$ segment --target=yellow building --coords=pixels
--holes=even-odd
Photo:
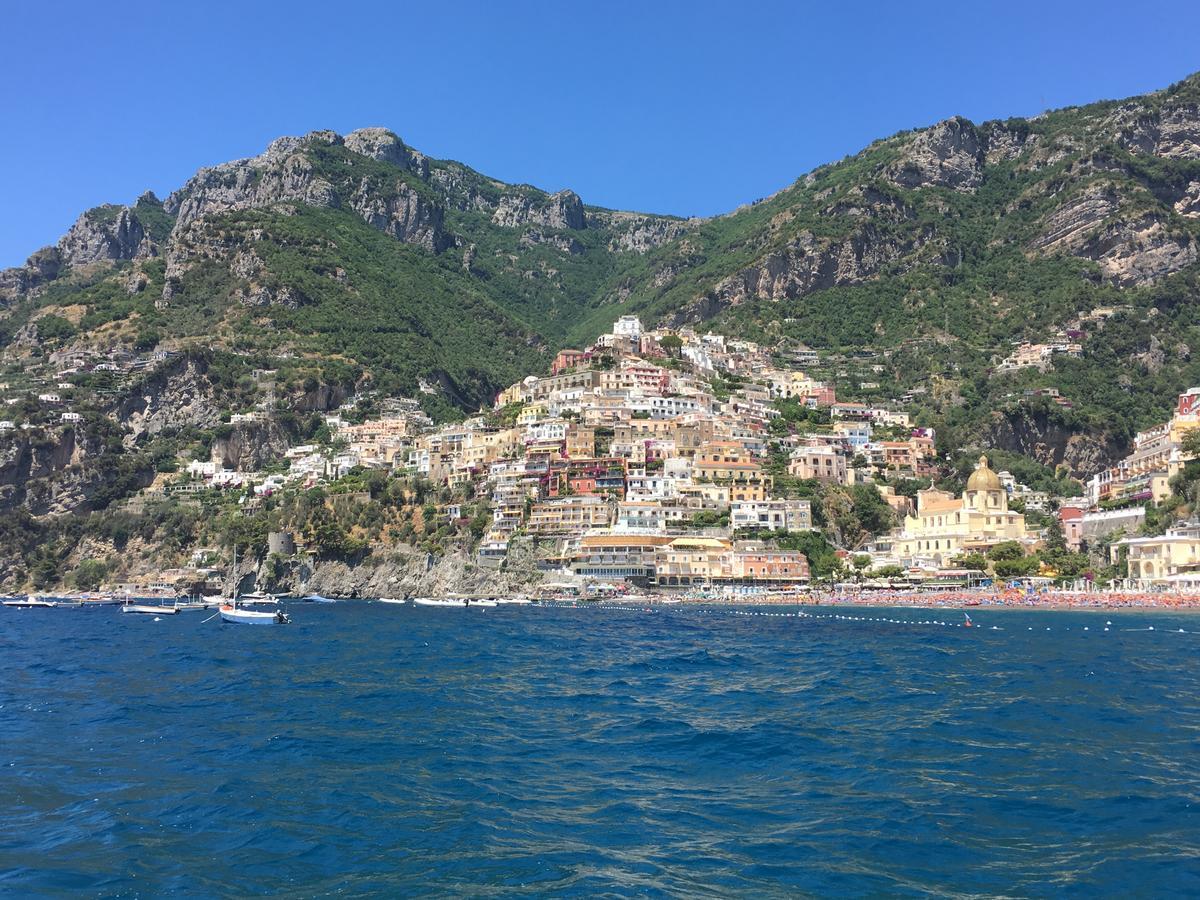
[[[984,455],[968,480],[965,492],[957,499],[947,492],[932,490],[918,492],[916,513],[906,517],[902,531],[895,537],[895,554],[909,564],[921,563],[944,567],[961,554],[975,552],[986,553],[992,546],[1007,541],[1017,541],[1029,547],[1035,542],[1027,532],[1023,514],[1008,510],[1007,494],[995,472],[990,469]]]
[[[1114,563],[1118,560],[1120,551],[1124,549],[1127,553],[1129,580],[1144,585],[1162,585],[1185,581],[1194,583],[1200,570],[1200,524],[1186,524],[1169,529],[1166,534],[1160,536],[1128,538],[1110,545],[1110,555]]]
[[[709,583],[721,577],[723,570],[723,559],[731,548],[731,543],[721,539],[698,537],[680,537],[657,549],[655,561],[655,579],[658,586],[684,586]]]
[[[532,508],[527,527],[531,535],[550,535],[579,533],[589,529],[606,527],[611,524],[613,508],[611,503],[605,498],[589,495],[583,495],[549,499],[536,504]]]

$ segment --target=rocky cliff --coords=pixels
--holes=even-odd
[[[0,273],[0,336],[30,343],[41,296],[88,319],[130,323],[113,335],[204,342],[268,354],[281,350],[347,361],[407,393],[434,383],[441,402],[469,408],[488,401],[498,387],[539,365],[556,346],[584,343],[619,314],[635,313],[653,321],[709,323],[725,331],[831,349],[891,348],[932,341],[905,378],[977,375],[1014,343],[1059,332],[1095,307],[1181,308],[1200,272],[1200,76],[1143,97],[1048,112],[1035,118],[974,123],[958,116],[876,141],[850,158],[819,168],[769,197],[706,221],[598,209],[569,189],[548,191],[489,178],[461,163],[427,157],[383,127],[277,138],[260,155],[202,169],[162,202],[147,194],[130,206],[103,206],[86,212],[55,247],[36,252],[24,266]],[[153,399],[129,414],[137,430],[156,429]],[[172,398],[184,423],[209,417],[186,396]],[[111,299],[117,289],[141,297],[132,309]],[[1168,362],[1162,375],[1183,381],[1186,368]],[[1191,328],[1172,313],[1157,325]]]
[[[58,516],[103,508],[119,495],[150,484],[154,472],[147,459],[123,457],[119,440],[111,428],[102,423],[90,422],[61,427],[42,426],[0,437],[0,511],[8,512],[23,507],[36,516]]]

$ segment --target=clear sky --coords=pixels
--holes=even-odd
[[[384,125],[426,154],[460,160],[494,177],[555,190],[569,186],[594,205],[685,215],[710,215],[769,194],[815,166],[856,151],[871,140],[959,113],[977,121],[1156,90],[1200,69],[1200,2],[1193,0],[1058,2],[830,2],[590,2],[406,2],[210,0],[112,3],[18,0],[0,12],[5,133],[0,146],[0,266],[19,264],[32,250],[56,241],[82,210],[104,202],[131,202],[146,188],[165,196],[199,167],[257,153],[277,135]]]

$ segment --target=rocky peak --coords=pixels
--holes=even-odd
[[[344,144],[347,149],[373,159],[389,163],[418,175],[424,179],[429,178],[429,167],[426,157],[406,146],[394,132],[380,127],[370,127],[353,131],[345,137]]]
[[[62,260],[73,266],[155,256],[158,250],[149,239],[144,227],[130,207],[106,205],[86,211],[57,244]]]
[[[980,137],[974,125],[963,117],[953,117],[917,133],[900,159],[887,168],[884,175],[900,187],[917,188],[929,185],[939,185],[966,192],[974,190],[981,181],[984,158]]]
[[[587,227],[583,204],[580,197],[572,191],[562,190],[543,199],[526,193],[503,195],[492,218],[493,223],[502,227],[518,227],[530,224],[551,228],[578,230]]]

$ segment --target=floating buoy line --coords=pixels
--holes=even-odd
[[[1005,627],[997,625],[982,625],[972,621],[967,613],[961,610],[952,611],[963,615],[963,622],[951,621],[944,618],[917,618],[897,617],[893,614],[877,616],[811,612],[803,610],[778,612],[754,609],[728,609],[709,607],[680,608],[675,606],[633,605],[614,602],[597,602],[586,607],[637,613],[693,614],[755,618],[788,618],[905,626],[911,628],[974,628],[984,631],[1005,631]],[[1134,628],[1116,628],[1111,620],[1105,620],[1101,632],[1119,631],[1127,633],[1148,633],[1180,635],[1200,635],[1200,630],[1189,630],[1182,628],[1157,628],[1153,625]],[[1047,632],[1090,632],[1091,625],[1044,626]],[[1027,632],[1042,629],[1027,625]]]

